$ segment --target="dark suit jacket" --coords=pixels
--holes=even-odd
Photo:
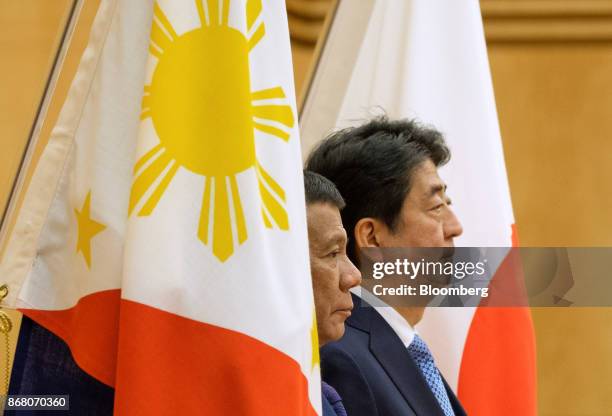
[[[399,338],[379,313],[358,297],[353,296],[354,308],[352,316],[347,320],[345,334],[341,340],[325,345],[321,350],[321,364],[323,379],[335,388],[341,396],[348,415],[353,416],[408,416],[412,415],[427,416],[444,416],[443,412],[416,364]],[[456,416],[462,416],[466,413],[444,379],[443,381]]]

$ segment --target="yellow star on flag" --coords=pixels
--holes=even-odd
[[[91,219],[90,213],[91,191],[89,191],[86,197],[84,204],[80,211],[75,208],[75,213],[77,217],[78,229],[78,238],[76,251],[82,253],[89,270],[91,267],[91,239],[96,235],[104,230],[106,226]]]

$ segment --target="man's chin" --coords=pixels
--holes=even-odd
[[[327,342],[332,342],[340,340],[344,334],[345,330],[344,323],[344,319],[341,324],[334,325],[334,328],[329,330],[330,331],[326,331],[326,335],[325,339],[327,339]]]

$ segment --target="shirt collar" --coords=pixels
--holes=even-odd
[[[383,318],[400,339],[406,348],[411,344],[417,331],[409,324],[403,316],[392,307],[379,300],[380,303],[386,306],[374,306],[374,308]],[[361,298],[366,297],[375,296],[361,286],[352,292]],[[365,293],[363,297],[361,293]]]

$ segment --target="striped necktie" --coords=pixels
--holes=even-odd
[[[446,416],[454,416],[454,413],[451,404],[439,371],[435,365],[433,358],[426,344],[419,336],[415,334],[413,341],[408,347],[408,351],[422,373],[427,383]]]

